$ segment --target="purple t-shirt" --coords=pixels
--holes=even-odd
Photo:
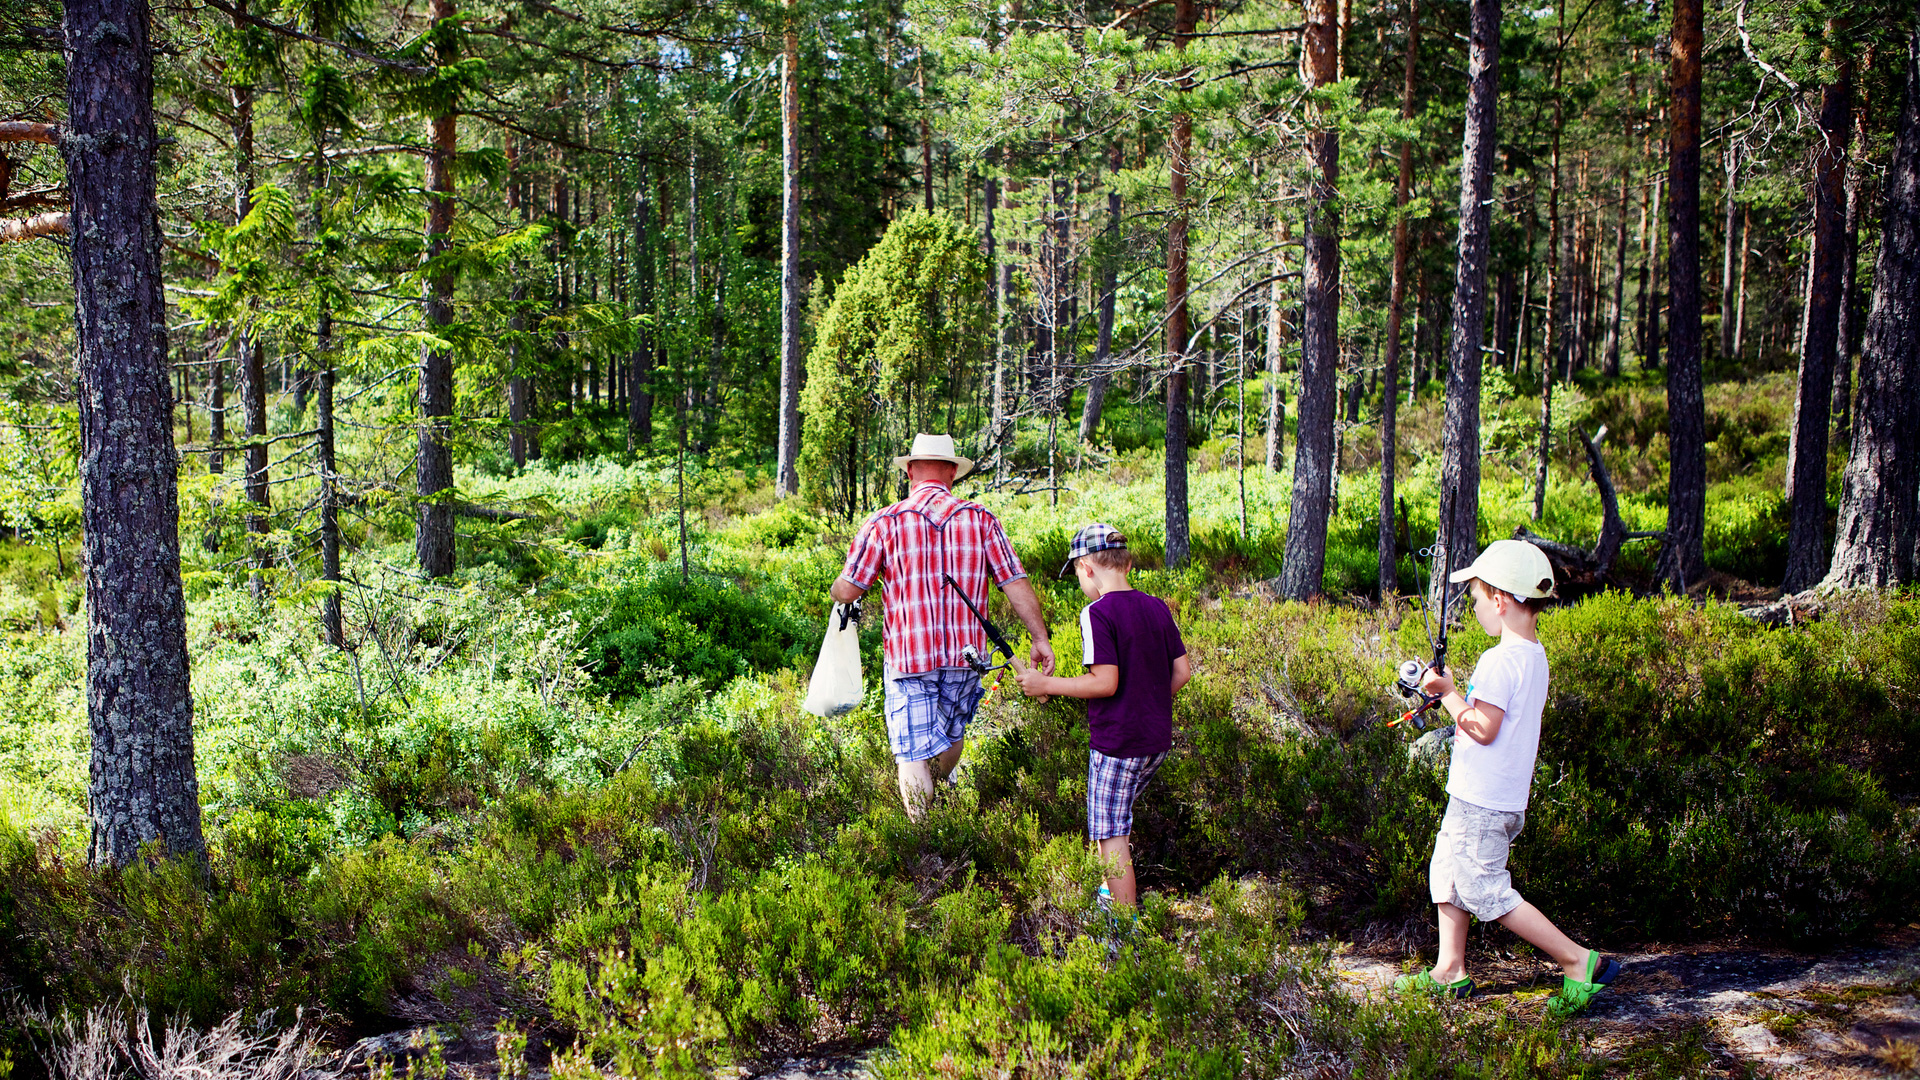
[[[1088,716],[1091,748],[1111,757],[1145,757],[1169,751],[1172,744],[1172,676],[1174,660],[1187,654],[1181,636],[1165,602],[1138,589],[1105,593],[1081,612],[1083,662],[1088,666],[1110,664],[1118,666],[1119,684],[1113,696],[1088,701]]]

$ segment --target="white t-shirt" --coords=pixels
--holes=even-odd
[[[1503,709],[1503,719],[1495,739],[1485,746],[1460,733],[1453,741],[1447,791],[1454,798],[1494,811],[1519,812],[1527,808],[1549,681],[1549,668],[1543,645],[1516,637],[1505,637],[1481,656],[1465,695],[1470,706],[1479,701]]]

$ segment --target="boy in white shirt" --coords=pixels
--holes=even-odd
[[[1475,985],[1465,972],[1465,946],[1470,917],[1500,922],[1562,966],[1563,989],[1547,1008],[1563,1016],[1580,1010],[1619,975],[1619,963],[1574,942],[1513,889],[1507,863],[1511,843],[1523,829],[1549,679],[1548,661],[1536,634],[1537,615],[1553,592],[1551,564],[1536,546],[1514,539],[1490,543],[1471,566],[1450,575],[1450,582],[1469,581],[1477,622],[1500,642],[1481,656],[1464,698],[1455,688],[1450,672],[1429,670],[1421,682],[1426,693],[1436,694],[1456,725],[1447,789],[1449,799],[1430,865],[1430,892],[1438,911],[1440,944],[1434,968],[1395,980],[1395,989],[1459,998],[1469,997]]]

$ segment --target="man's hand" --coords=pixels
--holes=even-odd
[[[1048,639],[1041,638],[1034,641],[1030,650],[1029,661],[1035,668],[1047,675],[1052,675],[1055,669],[1055,657]]]
[[[1423,675],[1420,684],[1422,691],[1433,696],[1443,696],[1455,692],[1456,688],[1449,670],[1444,666],[1439,669],[1428,668]]]
[[[1005,582],[1001,587],[1016,615],[1028,630],[1033,642],[1030,652],[1030,662],[1045,674],[1052,675],[1055,668],[1055,659],[1049,642],[1049,633],[1038,597],[1030,582],[1025,577]]]

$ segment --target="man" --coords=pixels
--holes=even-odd
[[[963,650],[971,644],[983,656],[991,655],[991,643],[948,578],[983,612],[987,606],[989,577],[998,584],[1032,638],[1030,663],[1051,675],[1055,661],[1040,603],[997,518],[981,505],[952,495],[952,483],[972,470],[973,461],[956,455],[951,435],[917,434],[909,453],[893,460],[908,475],[908,497],[873,514],[856,535],[841,575],[829,588],[836,602],[853,604],[883,578],[883,668],[886,722],[904,804],[911,819],[920,820],[931,800],[935,781],[946,777],[958,763],[963,750],[965,729],[983,694],[979,675],[963,659]]]

